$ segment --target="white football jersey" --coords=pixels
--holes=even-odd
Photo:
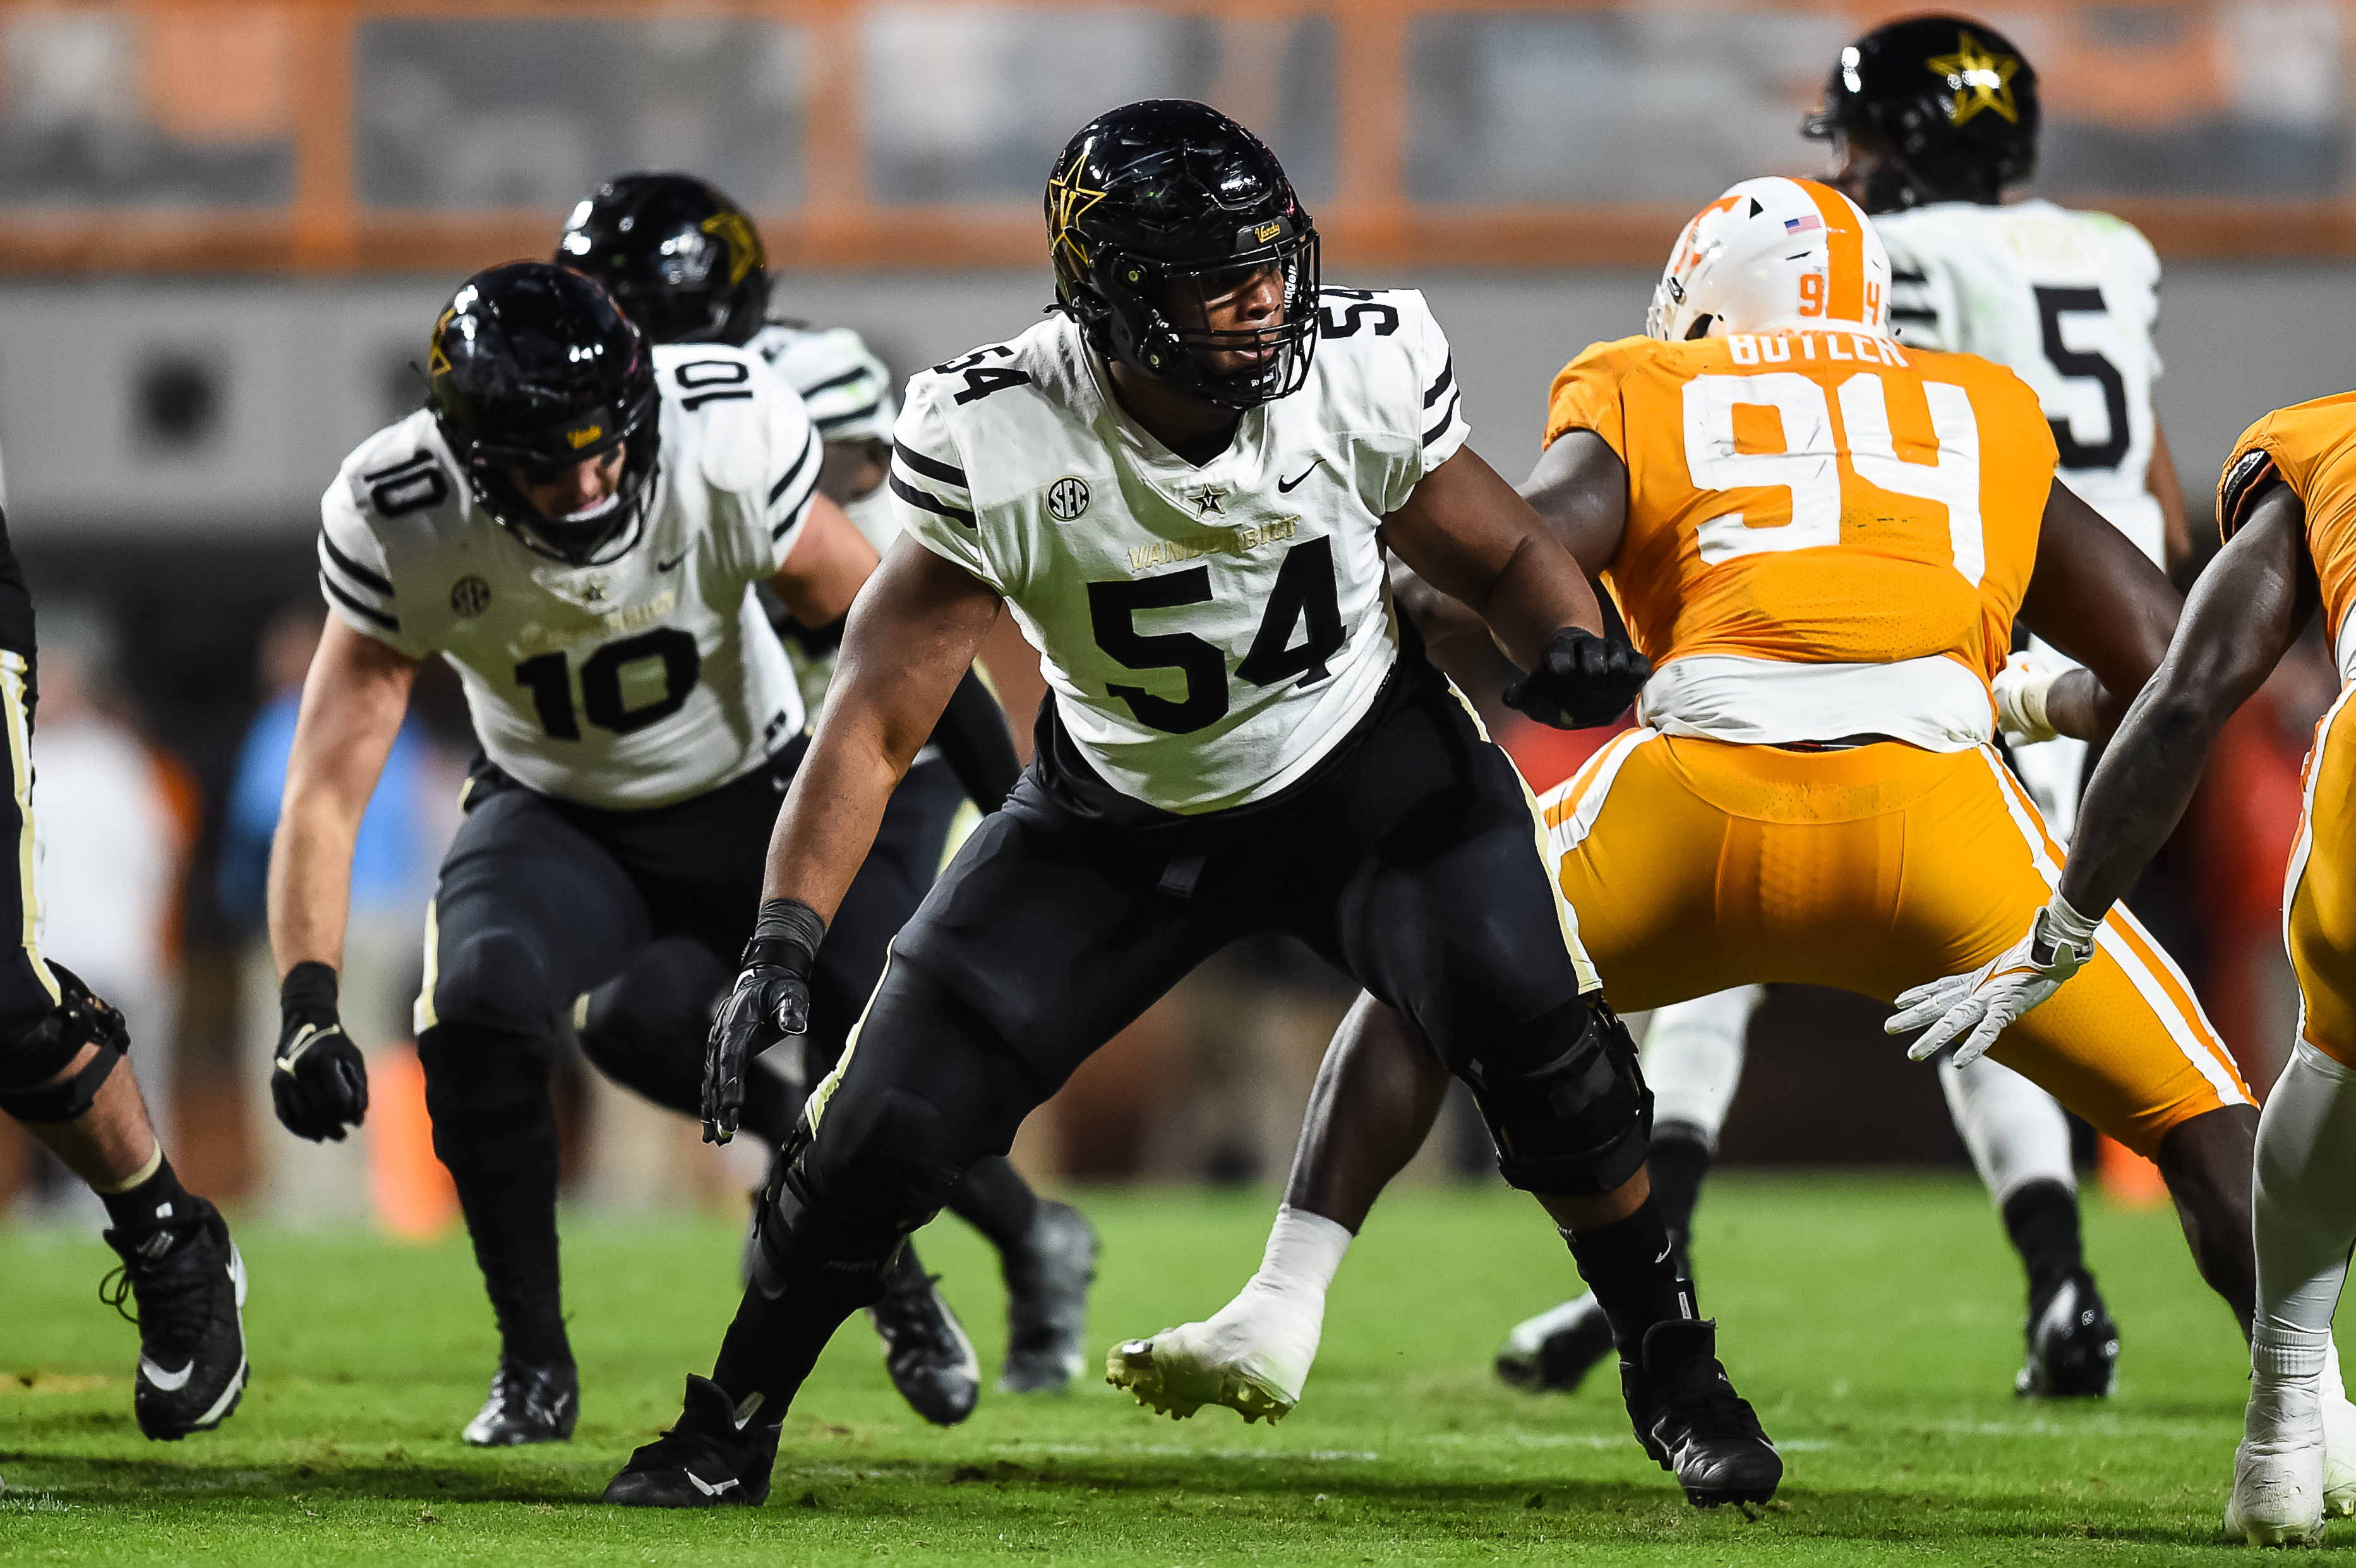
[[[1104,364],[1064,315],[912,378],[888,480],[908,533],[1004,595],[1024,635],[1040,653],[1061,728],[1104,781],[1126,795],[1169,812],[1199,815],[1263,799],[1302,776],[1367,714],[1397,657],[1398,639],[1376,528],[1469,434],[1445,340],[1419,293],[1326,289],[1307,384],[1291,395],[1246,412],[1227,450],[1198,467],[1172,453],[1118,407]]]
[[[1948,201],[1873,219],[1893,269],[1890,317],[1901,343],[1976,355],[2011,368],[2036,393],[2054,430],[2062,480],[2158,561],[2164,549],[2162,513],[2146,487],[2155,439],[2151,391],[2162,368],[2152,339],[2158,310],[2159,265],[2149,242],[2131,225],[2105,214],[2075,211],[2034,199],[2005,207]]]
[[[2153,342],[2160,268],[2150,244],[2134,227],[2117,219],[2033,200],[2005,207],[1948,201],[1873,219],[1892,264],[1891,318],[1901,342],[1975,354],[2008,366],[2036,392],[2056,437],[2061,479],[2164,568],[2166,521],[2147,485],[2156,427],[2150,394],[2162,368]],[[2086,750],[2084,743],[2066,737],[2015,750],[2012,762],[2058,839],[2072,835]],[[2031,650],[2049,664],[2067,667],[2072,662],[2039,639]]]
[[[801,397],[823,441],[890,440],[897,411],[890,373],[855,331],[848,327],[815,328],[798,323],[770,321],[744,347],[762,357]]]
[[[537,553],[477,507],[430,411],[421,411],[369,438],[347,460],[323,498],[319,579],[331,608],[350,625],[414,659],[442,656],[460,673],[477,736],[492,762],[529,787],[594,808],[661,806],[704,793],[750,773],[804,728],[804,710],[783,651],[753,591],[784,566],[809,513],[821,461],[820,441],[797,398],[755,356],[731,347],[685,344],[651,350],[660,390],[659,465],[647,484],[643,533],[614,561],[578,568]]]

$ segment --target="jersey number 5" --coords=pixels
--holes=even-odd
[[[1108,694],[1125,700],[1140,721],[1164,733],[1194,733],[1222,718],[1230,708],[1225,653],[1211,643],[1189,633],[1141,634],[1134,624],[1136,613],[1213,602],[1209,568],[1202,566],[1153,578],[1087,583],[1093,631],[1100,649],[1131,670],[1176,669],[1184,675],[1184,696],[1174,700],[1127,684],[1108,684]],[[1327,660],[1344,645],[1329,538],[1313,538],[1293,547],[1285,557],[1251,646],[1236,668],[1237,678],[1265,688],[1299,680],[1310,686],[1328,678]],[[1303,626],[1303,642],[1290,644],[1296,625]]]
[[[2127,454],[2131,434],[2126,385],[2120,371],[2101,352],[2070,349],[2062,341],[2061,318],[2064,314],[2109,315],[2099,288],[2040,287],[2034,290],[2040,318],[2043,351],[2057,372],[2065,379],[2095,380],[2103,391],[2108,434],[2101,443],[2090,445],[2078,441],[2069,419],[2049,419],[2057,447],[2059,466],[2064,469],[2115,469]]]
[[[663,627],[599,647],[580,667],[582,710],[591,722],[616,734],[629,734],[669,717],[682,709],[700,677],[701,654],[693,635],[676,627]],[[515,678],[530,695],[544,732],[552,739],[577,741],[583,737],[573,699],[571,676],[565,654],[558,650],[520,662],[515,668]],[[659,698],[627,706],[622,686],[624,668],[639,662],[659,660],[662,686]]]
[[[1688,380],[1682,390],[1686,457],[1693,484],[1699,489],[1783,488],[1790,493],[1791,520],[1784,525],[1751,526],[1738,510],[1708,518],[1697,530],[1701,559],[1711,565],[1747,555],[1841,545],[1843,497],[1829,402],[1820,383],[1800,373],[1778,372],[1756,375],[1704,374]],[[1965,389],[1944,382],[1922,381],[1935,441],[1933,463],[1910,462],[1897,453],[1881,376],[1860,372],[1841,382],[1837,390],[1847,461],[1858,477],[1885,491],[1938,503],[1946,509],[1954,568],[1976,587],[1985,571],[1985,549],[1981,514],[1979,432]],[[1737,409],[1772,410],[1783,428],[1782,452],[1741,451]]]

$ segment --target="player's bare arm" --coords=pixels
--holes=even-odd
[[[2181,608],[2181,600],[2161,571],[2122,533],[2057,479],[2051,489],[2042,517],[2035,567],[2019,613],[2021,624],[2083,666],[2053,678],[2042,699],[2050,728],[2062,735],[2092,741],[2110,734],[2165,656]]]
[[[300,1136],[339,1140],[364,1118],[368,1102],[366,1069],[359,1050],[341,1031],[335,1004],[348,904],[351,862],[359,825],[405,716],[418,663],[330,615],[305,681],[270,865],[267,908],[272,950],[282,981],[284,1028],[272,1074],[273,1100],[282,1123]]]
[[[334,617],[328,618],[304,688],[282,809],[270,863],[267,920],[273,957],[282,976],[297,964],[312,961],[340,968],[353,849],[361,819],[406,713],[419,664]]]
[[[1593,431],[1574,430],[1564,432],[1544,451],[1521,492],[1589,576],[1598,578],[1616,556],[1627,522],[1627,475],[1624,464],[1603,438]]]
[[[2176,635],[2157,674],[2135,699],[2090,783],[2061,891],[2072,907],[2096,917],[2121,898],[2179,820],[2199,782],[2209,750],[2226,720],[2254,693],[2296,641],[2318,607],[2320,591],[2306,543],[2304,507],[2288,485],[2276,485],[2195,586]]]
[[[783,806],[769,854],[764,900],[795,899],[830,918],[870,846],[886,798],[908,768],[1000,614],[1001,601],[993,590],[913,540],[902,540],[873,575],[851,614],[836,674],[809,754]]]
[[[916,541],[903,539],[857,596],[814,740],[781,810],[769,850],[761,915],[735,989],[712,1032],[705,1075],[705,1136],[723,1143],[733,1136],[742,1111],[744,1067],[753,1056],[808,1020],[807,975],[823,933],[874,839],[886,803],[937,722],[1001,613],[1002,601],[993,590]]]
[[[1570,625],[1600,637],[1605,625],[1590,585],[1580,569],[1521,495],[1469,448],[1425,476],[1401,508],[1383,520],[1381,541],[1427,583],[1463,603],[1488,624],[1510,658],[1526,670],[1535,667],[1556,631]]]
[[[821,494],[812,500],[807,519],[783,568],[769,580],[769,586],[789,612],[805,625],[824,626],[842,617],[878,563],[877,552],[834,501]]]

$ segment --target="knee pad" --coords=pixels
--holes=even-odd
[[[1599,997],[1573,1002],[1545,1015],[1467,1069],[1467,1078],[1498,1150],[1500,1172],[1512,1186],[1536,1193],[1572,1195],[1609,1193],[1627,1182],[1644,1165],[1651,1133],[1653,1097],[1642,1076],[1636,1047],[1625,1028]]]
[[[814,1278],[826,1289],[842,1291],[853,1308],[878,1301],[910,1232],[932,1217],[847,1212],[813,1195],[810,1175],[811,1136],[804,1126],[782,1148],[761,1198],[755,1223],[750,1283],[767,1299],[776,1300],[798,1277],[806,1288]]]
[[[539,949],[514,930],[494,927],[444,945],[438,954],[432,997],[433,1016],[442,1022],[515,1034],[538,1035],[550,1031],[556,1021],[549,976]]]
[[[47,1013],[0,1040],[0,1109],[21,1123],[51,1124],[74,1121],[90,1110],[101,1087],[128,1052],[128,1031],[121,1012],[93,994],[72,972],[54,963],[49,967],[59,984],[60,1001]],[[88,1044],[98,1050],[80,1070],[61,1083],[51,1083]]]
[[[950,1128],[940,1108],[931,1100],[900,1085],[890,1085],[861,1095],[847,1104],[838,1098],[829,1105],[807,1151],[794,1163],[809,1196],[833,1211],[913,1230],[929,1221],[943,1205],[964,1168],[949,1147]]]

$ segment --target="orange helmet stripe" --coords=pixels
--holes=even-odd
[[[1865,324],[1872,319],[1866,308],[1863,237],[1856,218],[1856,208],[1837,192],[1815,180],[1797,179],[1793,182],[1812,199],[1826,229],[1828,244],[1826,317],[1832,319]]]

